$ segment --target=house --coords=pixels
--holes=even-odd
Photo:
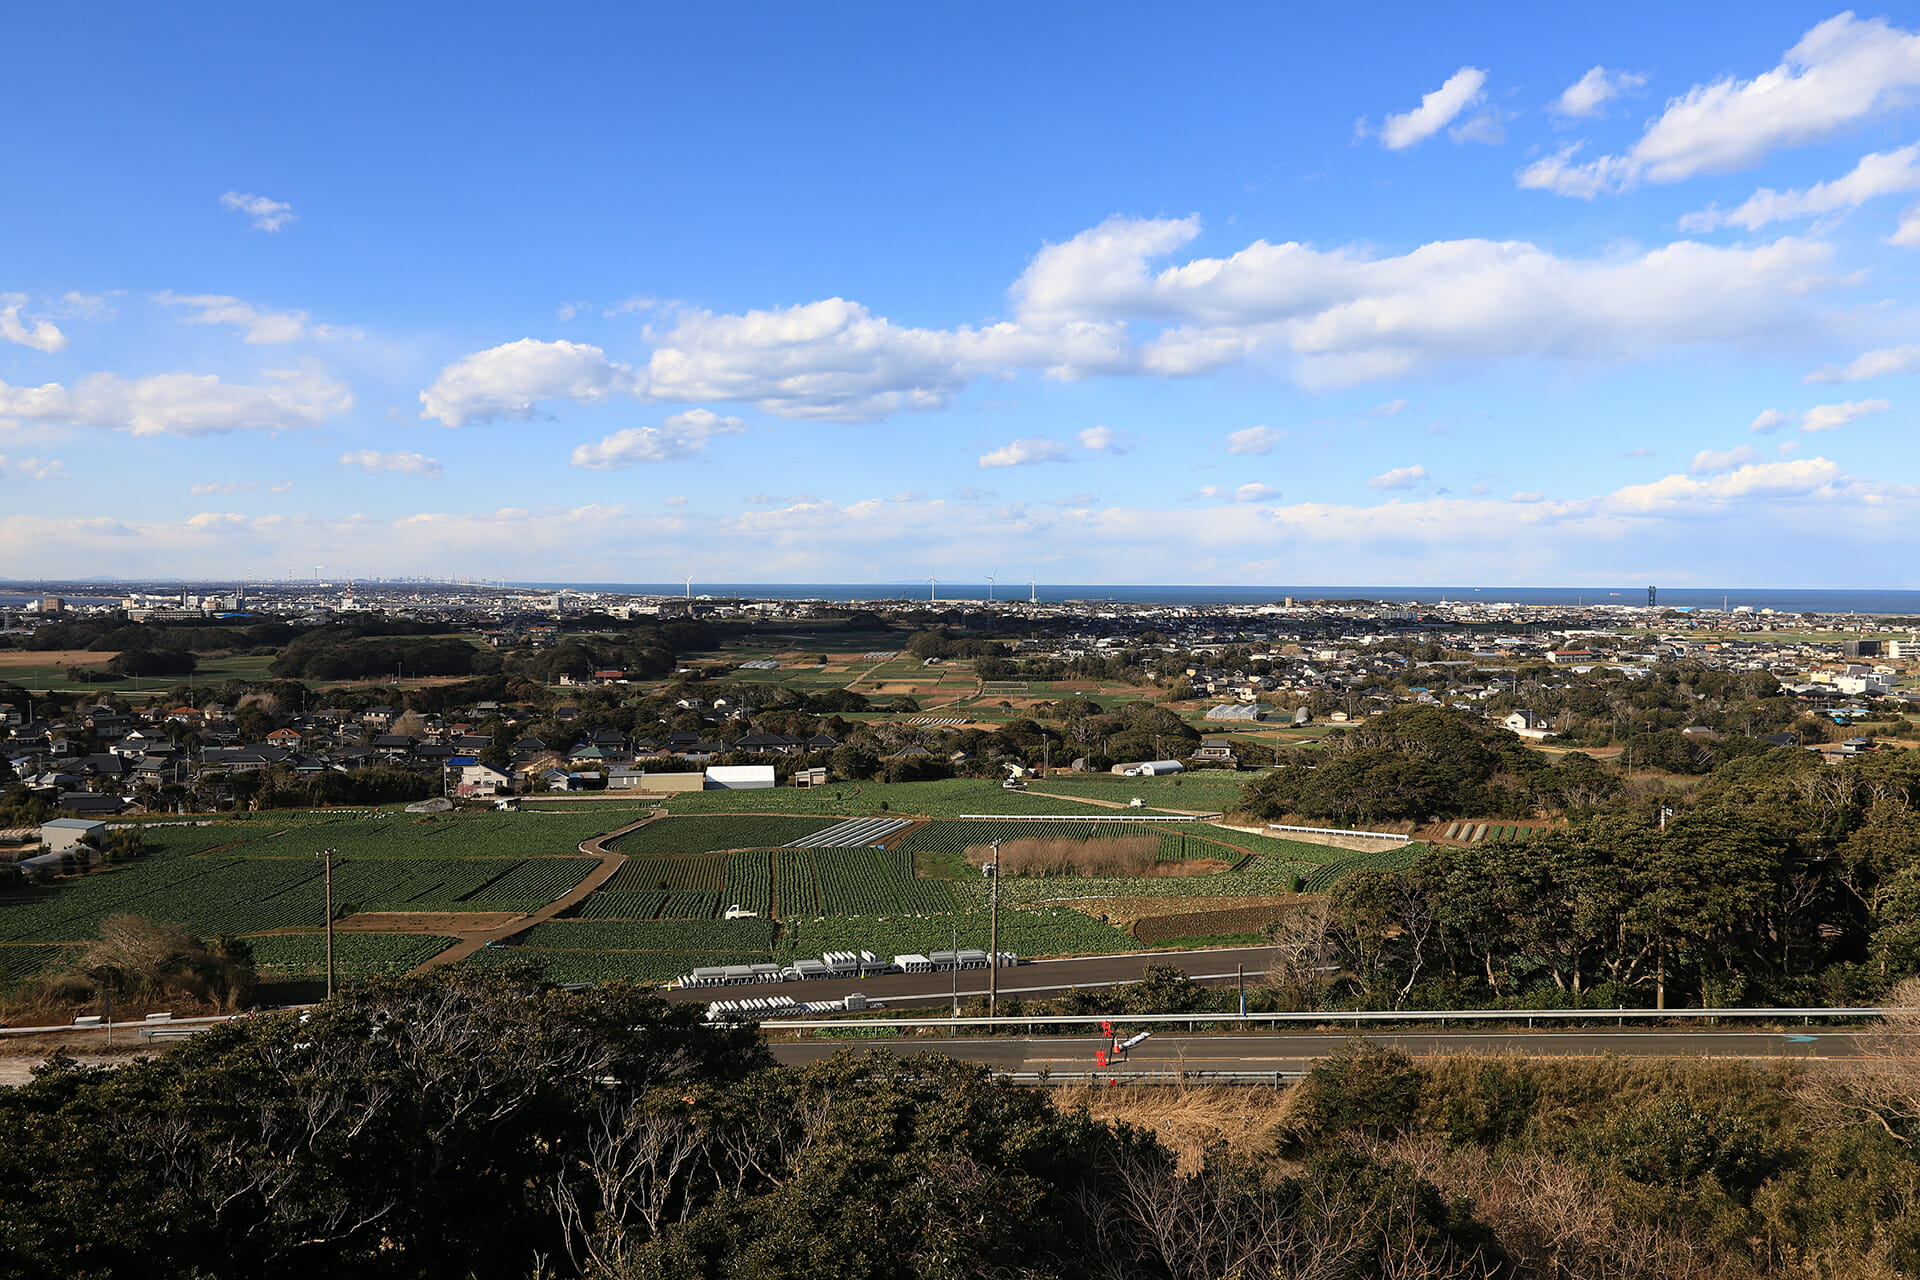
[[[266,736],[267,743],[274,746],[286,748],[297,748],[301,742],[301,734],[290,728],[280,728],[269,732]]]
[[[1506,716],[1501,723],[1503,727],[1525,738],[1539,740],[1553,735],[1549,718],[1531,712],[1515,711]]]
[[[475,762],[459,766],[455,788],[458,795],[464,797],[497,795],[503,791],[512,792],[513,780],[509,775],[494,767],[480,762]]]
[[[1201,748],[1193,753],[1191,759],[1195,765],[1203,764],[1215,767],[1237,770],[1239,761],[1232,749],[1231,739],[1223,736],[1203,737]]]
[[[117,795],[100,795],[87,792],[61,792],[55,807],[60,811],[82,817],[89,816],[110,816],[119,814],[126,809],[126,802]]]
[[[809,787],[825,785],[828,779],[828,770],[824,767],[814,767],[795,770],[790,776],[790,783],[796,787]]]

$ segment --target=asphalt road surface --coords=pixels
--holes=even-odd
[[[1147,965],[1172,965],[1183,970],[1191,980],[1208,985],[1230,984],[1236,979],[1236,965],[1243,966],[1249,984],[1258,981],[1272,961],[1272,948],[1254,947],[1192,951],[1161,951],[1025,962],[998,970],[999,994],[1002,998],[1036,999],[1060,995],[1073,988],[1094,988],[1139,982]],[[784,995],[799,1000],[835,1000],[857,991],[892,1008],[951,1005],[956,976],[951,971],[935,974],[896,975],[666,992],[669,999],[706,1001]],[[984,969],[959,972],[958,989],[961,1000],[987,995],[989,972]]]
[[[1464,1052],[1514,1052],[1535,1055],[1693,1057],[1757,1060],[1810,1060],[1854,1056],[1858,1050],[1852,1033],[1811,1031],[1804,1033],[1725,1030],[1626,1030],[1510,1032],[1363,1033],[1368,1040],[1418,1055]],[[982,1064],[999,1071],[1030,1073],[1046,1070],[1058,1075],[1097,1071],[1094,1053],[1109,1043],[1098,1034],[1048,1037],[952,1038],[926,1033],[878,1040],[772,1040],[775,1059],[792,1066],[817,1061],[844,1049],[879,1048],[901,1054],[931,1050]],[[1139,1071],[1272,1071],[1298,1074],[1341,1047],[1351,1037],[1349,1033],[1280,1033],[1197,1035],[1158,1033],[1128,1054],[1128,1065]],[[777,1037],[777,1022],[765,1025]]]

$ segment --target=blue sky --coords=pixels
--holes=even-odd
[[[1910,403],[1920,339],[1920,19],[1870,9],[1696,6],[1158,6],[510,7],[14,6],[0,13],[12,105],[0,226],[0,577],[435,573],[545,580],[867,581],[1038,577],[1052,582],[1919,586],[1920,485]]]

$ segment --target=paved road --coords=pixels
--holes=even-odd
[[[1168,964],[1180,968],[1193,980],[1207,985],[1231,984],[1236,979],[1236,964],[1244,967],[1249,984],[1259,980],[1271,962],[1272,948],[1254,947],[1187,951],[1163,951],[1027,962],[999,971],[999,997],[1029,999],[1057,996],[1075,987],[1094,988],[1140,981],[1147,964]],[[897,1009],[952,1004],[955,976],[950,972],[938,974],[897,975],[668,992],[668,998],[704,1001],[782,995],[805,1000],[835,1000],[857,991]],[[987,970],[964,970],[957,976],[960,999],[987,995]],[[949,945],[936,936],[927,940],[929,949]]]
[[[1368,1033],[1368,1040],[1419,1055],[1468,1051],[1584,1056],[1716,1057],[1752,1060],[1817,1059],[1854,1056],[1858,1050],[1853,1035],[1845,1032],[1778,1033],[1738,1031],[1586,1030],[1553,1032]],[[778,1061],[794,1066],[816,1061],[847,1048],[884,1048],[902,1054],[925,1050],[948,1054],[1005,1071],[1036,1072],[1046,1069],[1057,1075],[1096,1071],[1094,1052],[1108,1043],[1097,1035],[1018,1038],[948,1038],[925,1034],[882,1041],[775,1040],[770,1047]],[[1274,1034],[1232,1034],[1207,1036],[1157,1034],[1129,1054],[1134,1069],[1156,1070],[1300,1072],[1344,1045],[1350,1033],[1280,1033]],[[767,1029],[777,1035],[777,1022]]]

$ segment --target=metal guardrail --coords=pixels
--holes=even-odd
[[[1301,1071],[1263,1070],[1222,1070],[1150,1071],[1129,1069],[1124,1064],[1118,1068],[1106,1070],[1051,1072],[991,1072],[993,1079],[1021,1085],[1061,1086],[1098,1085],[1103,1083],[1171,1085],[1186,1083],[1240,1084],[1280,1084],[1304,1079],[1308,1073]]]
[[[1103,1023],[1124,1022],[1130,1025],[1226,1025],[1244,1027],[1265,1025],[1275,1030],[1282,1024],[1358,1027],[1367,1023],[1528,1022],[1538,1019],[1553,1021],[1630,1021],[1775,1020],[1827,1018],[1876,1018],[1890,1011],[1875,1007],[1737,1008],[1534,1010],[1417,1010],[1337,1012],[1145,1014],[1141,1015],[1048,1015],[984,1017],[933,1016],[886,1019],[780,1020],[779,1027],[790,1030],[948,1028],[1013,1028],[1038,1026],[1098,1026]]]
[[[958,814],[955,820],[969,821],[982,820],[1029,822],[1126,822],[1187,823],[1207,821],[1224,816],[1224,813],[1196,814],[1172,814],[1156,812],[1150,808],[1144,807],[1139,810],[1121,814]]]
[[[244,1018],[287,1011],[276,1009],[260,1011],[260,1015],[246,1013],[171,1019],[164,1021],[149,1021],[143,1017],[109,1023],[104,1020],[39,1026],[11,1027],[0,1026],[0,1037],[79,1032],[122,1032],[132,1029],[145,1031],[192,1027],[201,1030],[211,1025]]]
[[[1348,836],[1400,841],[1407,842],[1413,840],[1411,835],[1363,830],[1337,829],[1267,823],[1267,830],[1342,836]]]

